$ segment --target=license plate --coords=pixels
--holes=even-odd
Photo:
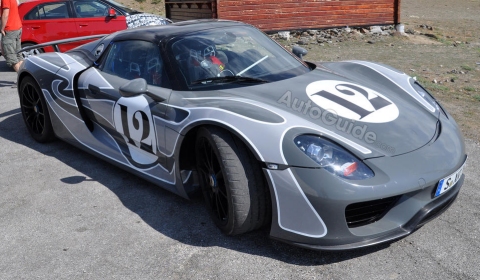
[[[458,181],[461,177],[465,166],[465,162],[458,170],[449,176],[444,178],[440,180],[437,186],[435,197],[439,196],[447,191],[453,187]]]

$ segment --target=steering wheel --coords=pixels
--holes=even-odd
[[[228,69],[225,69],[221,71],[218,75],[219,77],[234,76],[236,75],[233,73],[234,72]]]

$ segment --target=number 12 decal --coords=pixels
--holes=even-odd
[[[354,120],[373,123],[383,123],[395,120],[399,116],[399,111],[396,105],[390,100],[374,90],[358,85],[346,82],[330,80],[312,82],[307,86],[306,91],[311,100],[319,106],[335,113],[339,116]]]
[[[158,159],[156,155],[157,147],[157,140],[152,117],[148,101],[142,96],[135,96],[137,97],[121,98],[119,99],[114,108],[114,121],[116,130],[123,136],[127,145],[132,159],[139,164],[149,164],[153,163]]]

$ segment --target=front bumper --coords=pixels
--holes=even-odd
[[[437,217],[447,210],[453,203],[456,199],[463,184],[464,179],[464,175],[457,183],[452,190],[448,193],[422,207],[408,222],[403,225],[389,231],[382,233],[362,238],[353,238],[348,241],[344,240],[345,243],[336,243],[334,242],[330,245],[321,245],[301,243],[290,241],[285,242],[301,247],[318,250],[332,251],[335,250],[346,250],[371,246],[399,239],[412,233],[423,225]]]
[[[346,250],[374,245],[404,237],[447,210],[455,200],[464,181],[464,174],[454,186],[439,196],[435,197],[435,191],[440,180],[454,173],[465,163],[466,157],[463,139],[454,121],[443,118],[442,133],[434,141],[419,149],[409,153],[392,157],[381,157],[364,160],[366,164],[374,170],[375,176],[369,179],[356,181],[339,179],[321,168],[290,167],[284,170],[265,170],[271,188],[273,211],[271,231],[271,237],[298,246],[322,250]],[[369,223],[356,226],[348,226],[345,212],[349,205],[389,198],[395,197],[394,201],[379,218]]]

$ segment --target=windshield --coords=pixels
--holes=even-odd
[[[228,83],[246,83],[251,84],[256,81],[264,83],[286,79],[301,75],[310,71],[308,67],[285,50],[267,36],[253,27],[241,26],[209,30],[185,35],[171,45],[171,50],[187,85],[191,88]]]

